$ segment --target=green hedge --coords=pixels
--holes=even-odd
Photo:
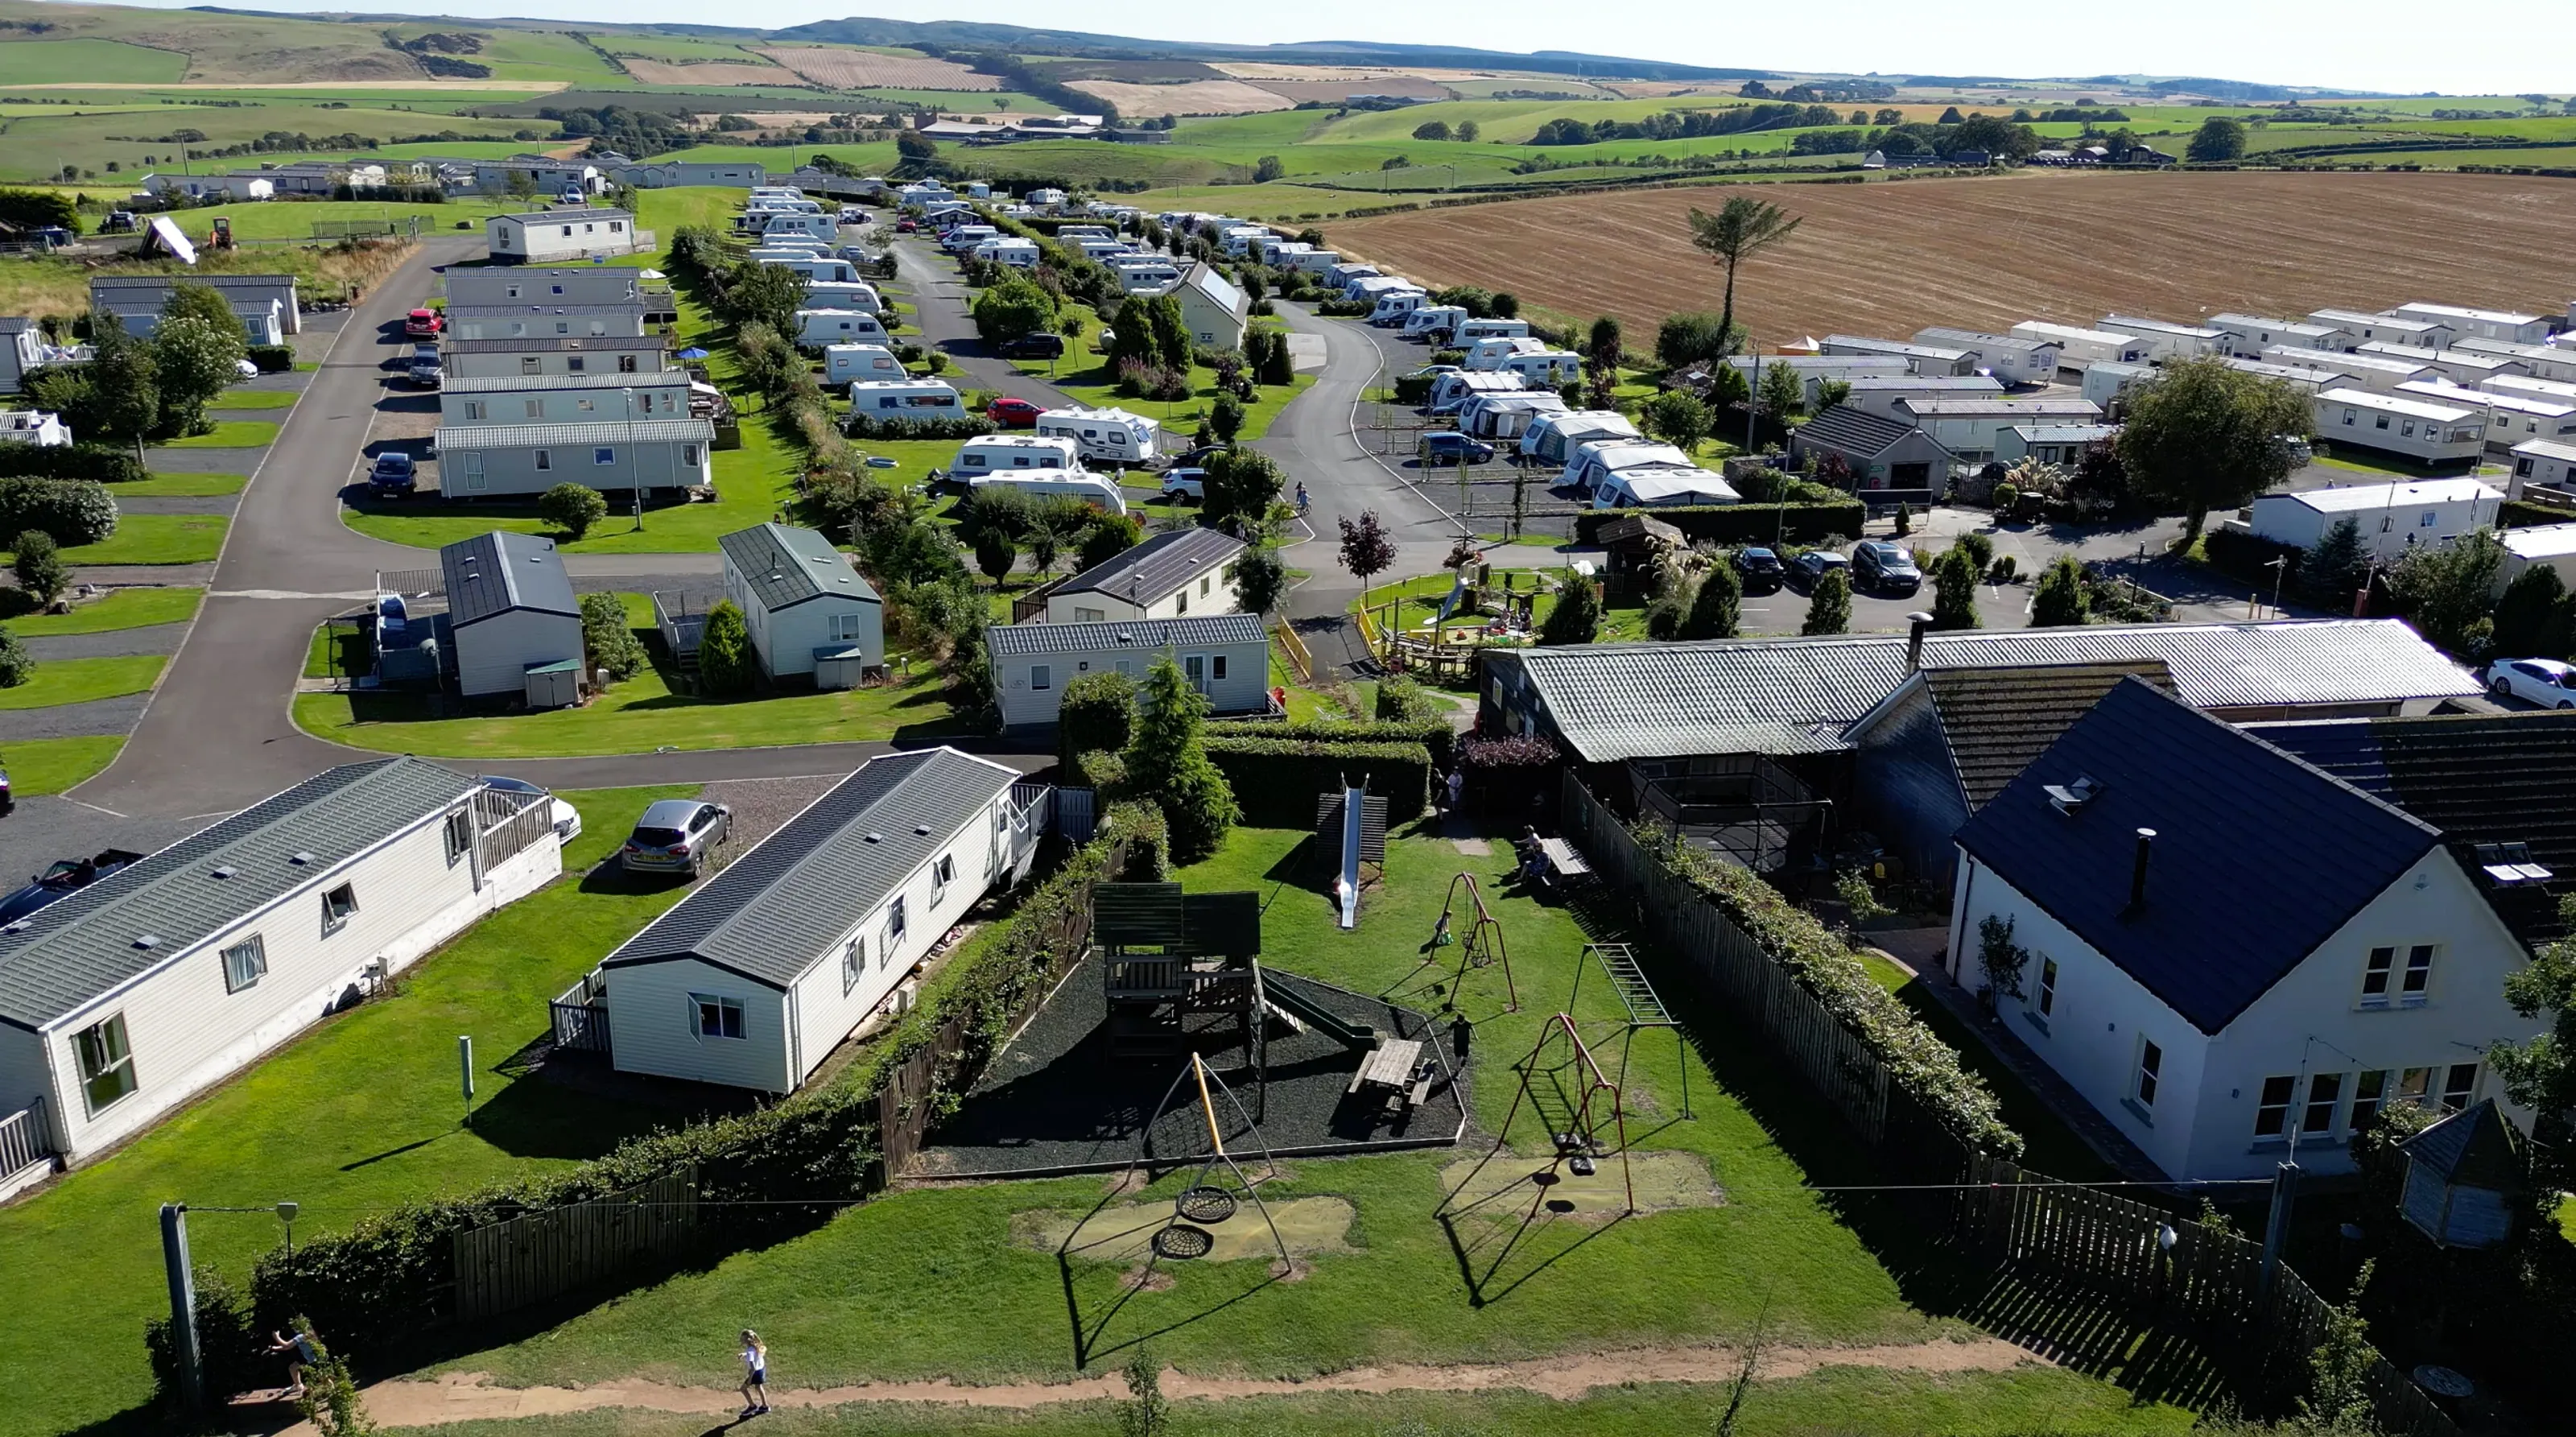
[[[149,477],[149,470],[128,450],[82,445],[39,447],[34,445],[0,444],[0,476],[18,476],[64,480],[88,480],[112,483],[139,480]]]
[[[1234,790],[1248,825],[1306,830],[1314,823],[1317,796],[1348,783],[1365,783],[1373,794],[1387,797],[1390,826],[1418,818],[1426,808],[1431,771],[1431,752],[1420,742],[1301,741],[1281,738],[1218,737],[1211,733],[1204,747]]]
[[[1445,720],[1411,721],[1278,723],[1274,721],[1234,720],[1209,722],[1203,731],[1208,739],[1273,739],[1307,743],[1420,744],[1426,748],[1433,766],[1444,772],[1456,762],[1458,736]]]
[[[279,373],[292,371],[295,363],[294,350],[288,345],[252,345],[247,348],[246,356],[262,373]]]
[[[2498,524],[2500,528],[2509,529],[2572,522],[2576,522],[2576,511],[2542,504],[2527,500],[2507,500],[2499,506]]]
[[[1810,544],[1830,537],[1853,538],[1861,534],[1866,508],[1857,500],[1827,502],[1655,508],[1649,511],[1591,510],[1577,515],[1574,538],[1579,545],[1594,544],[1601,526],[1632,512],[1644,512],[1681,530],[1688,539],[1724,543],[1767,543],[1776,539]]]
[[[101,483],[84,479],[52,479],[22,476],[0,477],[0,545],[13,541],[18,533],[38,529],[52,536],[60,546],[69,547],[96,543],[114,534],[119,515],[118,506]]]

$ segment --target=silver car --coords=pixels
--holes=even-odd
[[[723,805],[683,799],[668,799],[655,802],[644,812],[620,853],[622,867],[634,872],[680,873],[694,878],[700,871],[709,851],[729,833],[730,809]]]

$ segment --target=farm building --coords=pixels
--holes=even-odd
[[[2528,441],[2512,449],[2513,471],[2510,481],[2510,498],[2540,497],[2565,502],[2576,499],[2576,445],[2552,441]],[[2531,495],[2533,490],[2546,491],[2541,495]]]
[[[441,346],[441,362],[447,379],[519,376],[549,376],[612,373],[631,376],[668,371],[668,340],[658,335],[634,336],[542,336],[516,339],[451,340]]]
[[[1911,398],[1898,401],[1898,421],[1911,421],[1964,462],[1981,463],[1994,457],[2000,432],[2015,425],[2088,424],[2101,420],[2101,408],[2081,397],[2037,396],[1988,398]]]
[[[254,343],[282,344],[282,335],[301,332],[296,276],[289,274],[190,274],[179,276],[93,276],[89,281],[91,312],[114,316],[131,335],[150,335],[176,284],[187,283],[212,288],[228,302],[247,327]]]
[[[2508,528],[2498,536],[2506,552],[2493,587],[2498,595],[2526,570],[2535,566],[2551,568],[2566,586],[2576,589],[2576,522]],[[2561,465],[2576,463],[2575,452]]]
[[[1899,407],[1906,401],[1945,398],[2001,398],[2005,389],[2000,381],[1988,375],[1952,377],[1936,376],[1859,377],[1847,381],[1851,389],[1844,403],[1849,407],[1884,418],[1909,422]]]
[[[779,1093],[794,1091],[858,1027],[887,1004],[960,919],[989,891],[1016,882],[1041,835],[1030,801],[1014,801],[1015,770],[944,747],[874,758],[607,956],[596,975],[615,1070]]]
[[[2339,331],[2336,347],[2349,351],[2367,343],[2384,342],[2432,348],[2446,347],[2459,336],[2454,326],[2439,322],[2342,309],[2321,309],[2306,316],[2310,322]]]
[[[2503,493],[2471,477],[2338,486],[2259,496],[2251,505],[2250,531],[2259,538],[2304,549],[2314,547],[2330,528],[2346,518],[2355,521],[2363,551],[2377,561],[2392,561],[2417,545],[2442,544],[2495,523]]]
[[[577,666],[585,654],[579,605],[553,540],[509,531],[496,531],[443,546],[438,553],[449,609],[447,630],[459,691],[468,698],[527,692],[529,670],[572,662]]]
[[[1215,528],[1191,527],[1161,533],[1112,558],[1068,578],[1046,594],[1046,620],[1053,623],[1096,623],[1232,613],[1238,604],[1231,564],[1246,548],[1244,541]]]
[[[2576,383],[2576,347],[2564,348],[2544,345],[2509,343],[2479,339],[2465,339],[2452,346],[2453,350],[2464,353],[2488,354],[2520,361],[2528,375],[2546,381],[2561,383]]]
[[[575,305],[540,305],[450,306],[447,312],[448,333],[458,340],[471,340],[539,337],[635,337],[647,333],[643,304],[639,301]]]
[[[578,257],[625,255],[652,248],[651,232],[637,230],[632,215],[623,210],[581,208],[497,216],[485,221],[490,258],[495,264],[540,263]]]
[[[2009,465],[2028,458],[2071,470],[2093,446],[2114,442],[2121,429],[2117,424],[2012,425],[1997,432],[1993,460]]]
[[[1819,353],[1824,356],[1895,358],[1903,362],[1905,374],[1956,376],[1972,373],[1976,365],[1975,356],[1966,350],[1847,335],[1828,335],[1820,342]]]
[[[2354,382],[2349,386],[2382,393],[2394,393],[2401,384],[2443,379],[2443,372],[2430,366],[2382,355],[2346,351],[2323,357],[2317,352],[2275,346],[2263,355],[2265,361],[2293,367],[2313,365],[2343,371]]]
[[[491,496],[539,494],[559,483],[570,482],[605,491],[658,490],[712,486],[713,426],[696,418],[505,426],[442,426],[436,433],[443,496],[451,500]]]
[[[2106,316],[2098,323],[2101,330],[2131,335],[2147,347],[2147,358],[2159,360],[2196,358],[2226,351],[2230,337],[2225,330],[2153,319],[2115,314]]]
[[[2548,339],[2556,327],[2547,316],[2410,301],[2387,312],[2396,317],[2448,326],[2460,340],[2473,338],[2506,343],[2537,345]]]
[[[772,522],[720,536],[724,592],[740,608],[763,671],[773,679],[793,675],[814,676],[818,687],[847,687],[863,673],[884,668],[883,600],[849,560],[817,531]]]
[[[2242,359],[2259,359],[2271,348],[2310,349],[2332,352],[2346,347],[2341,341],[2342,330],[2308,321],[2227,312],[2211,316],[2208,323],[2225,337],[2220,352]]]
[[[1956,457],[1923,430],[1846,405],[1838,405],[1825,410],[1790,432],[1790,458],[1802,464],[1810,456],[1835,456],[1846,466],[1861,490],[1936,490],[1944,486]]]
[[[1023,734],[1052,727],[1056,723],[1064,686],[1085,672],[1116,670],[1142,682],[1154,660],[1168,655],[1178,663],[1192,686],[1207,697],[1216,716],[1257,715],[1268,711],[1268,637],[1258,616],[1236,613],[1172,619],[1090,623],[1029,623],[989,626],[986,635],[1004,731]]]
[[[480,779],[410,757],[387,757],[332,768],[101,878],[0,931],[0,1108],[31,1111],[51,1150],[73,1165],[142,1130],[341,1008],[351,992],[368,993],[482,917],[561,874],[550,796],[493,791]]]
[[[2527,367],[2520,360],[2504,356],[2446,349],[2439,350],[2382,342],[2372,342],[2360,346],[2356,354],[2421,365],[2435,373],[2426,377],[2457,384],[2473,386],[2491,378],[2526,375]]]
[[[2315,436],[2318,440],[2379,450],[2424,464],[2475,462],[2484,449],[2484,425],[2479,411],[2349,388],[2321,390],[2312,400]]]
[[[1977,367],[2008,386],[2053,383],[2065,353],[2062,345],[2048,340],[2028,339],[1934,326],[1916,332],[1914,343],[1969,351],[1976,359]]]
[[[638,270],[619,266],[589,265],[574,267],[541,268],[537,267],[483,268],[452,266],[442,273],[451,314],[455,307],[492,307],[514,305],[621,305],[640,302],[643,297]]]
[[[2082,371],[2097,363],[2143,363],[2154,357],[2151,344],[2134,335],[2107,329],[2078,327],[2039,321],[2025,321],[2012,326],[2012,337],[2060,345],[2062,369]]]

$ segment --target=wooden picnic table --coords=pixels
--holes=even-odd
[[[1561,878],[1571,878],[1590,875],[1592,871],[1584,858],[1566,839],[1558,838],[1540,838],[1539,845],[1554,875]]]
[[[1401,1092],[1414,1086],[1413,1073],[1419,1062],[1423,1046],[1422,1041],[1390,1038],[1364,1057],[1347,1091],[1357,1093],[1368,1087],[1391,1089]]]

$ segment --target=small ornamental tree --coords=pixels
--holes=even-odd
[[[14,688],[27,683],[32,677],[36,668],[35,660],[22,641],[12,631],[0,626],[0,688]]]
[[[1242,813],[1232,790],[1204,749],[1203,725],[1209,701],[1188,683],[1178,664],[1168,654],[1156,659],[1146,679],[1134,736],[1126,755],[1131,782],[1158,801],[1170,829],[1173,860],[1182,863],[1196,862],[1214,853]]]
[[[2331,525],[2299,561],[2297,572],[2299,583],[2316,597],[2348,610],[2368,568],[2368,559],[2363,550],[2357,522],[2347,515]],[[2526,572],[2554,574],[2545,564]]]
[[[1714,416],[1706,404],[1689,392],[1674,390],[1656,395],[1645,404],[1641,415],[1642,427],[1648,434],[1688,453],[1694,453],[1713,431]]]
[[[1246,420],[1245,405],[1232,393],[1222,393],[1214,400],[1209,413],[1209,423],[1216,441],[1221,444],[1232,445],[1241,431]]]
[[[754,684],[755,659],[742,610],[730,599],[720,601],[709,611],[702,630],[698,657],[700,681],[708,694],[720,697],[736,696],[749,692]]]
[[[2557,638],[2557,614],[2566,597],[2565,584],[2548,564],[2533,564],[2506,587],[2493,612],[2493,651],[2504,657],[2563,657],[2548,648]],[[24,565],[26,536],[21,537],[20,563]],[[28,587],[22,566],[21,586]]]
[[[1056,300],[1031,279],[1015,273],[978,293],[972,307],[972,318],[981,337],[994,344],[1015,340],[1047,329],[1056,318]]]
[[[1005,583],[1017,562],[1018,548],[1012,536],[996,525],[979,530],[973,541],[972,547],[978,568],[987,577],[999,584]]]
[[[1288,587],[1287,568],[1278,550],[1266,544],[1245,549],[1235,560],[1229,573],[1236,590],[1239,611],[1257,616],[1265,615],[1277,607]]]
[[[1340,536],[1339,555],[1342,565],[1365,588],[1370,578],[1392,566],[1396,557],[1393,540],[1373,510],[1366,510],[1355,521],[1346,516],[1339,520]]]
[[[2032,627],[2081,626],[2090,620],[2090,598],[2079,561],[2072,554],[2063,554],[2048,566],[2034,590],[2031,617]]]
[[[1976,603],[1975,589],[1982,572],[1973,552],[1965,547],[1953,547],[1938,557],[1932,567],[1935,595],[1932,611],[1935,628],[1943,630],[1975,629],[1982,626]]]
[[[1742,584],[1731,563],[1721,561],[1711,567],[1699,586],[1681,630],[1681,637],[1693,640],[1737,637],[1740,624]]]
[[[1131,676],[1115,670],[1102,670],[1077,676],[1065,686],[1058,716],[1060,755],[1065,758],[1092,751],[1124,752],[1134,737],[1137,685]]]
[[[593,668],[607,671],[612,680],[623,680],[640,671],[647,659],[646,651],[632,629],[622,599],[611,593],[584,594],[579,601],[584,642]]]
[[[1783,418],[1803,408],[1805,396],[1803,383],[1795,371],[1785,364],[1771,364],[1763,367],[1761,385],[1761,405],[1776,418]]]
[[[607,516],[607,505],[604,497],[598,490],[576,483],[567,482],[554,485],[541,495],[536,506],[540,517],[565,535],[567,542],[577,542],[584,538],[590,528]]]
[[[1077,562],[1083,570],[1109,561],[1141,542],[1143,535],[1142,523],[1132,516],[1103,513],[1095,517],[1083,533],[1077,548]]]
[[[1850,623],[1852,594],[1849,576],[1843,567],[1827,569],[1814,585],[1807,614],[1800,632],[1808,636],[1838,635],[1847,632]]]
[[[1286,474],[1271,457],[1248,449],[1231,449],[1209,457],[1203,483],[1202,515],[1237,536],[1250,537],[1262,523],[1286,484]]]
[[[1540,625],[1537,640],[1538,644],[1554,646],[1590,643],[1597,637],[1602,619],[1602,609],[1599,591],[1592,578],[1570,571],[1565,577],[1555,604]]]
[[[53,537],[40,529],[19,533],[14,542],[13,570],[20,588],[36,600],[39,607],[51,605],[70,584],[70,572]]]

